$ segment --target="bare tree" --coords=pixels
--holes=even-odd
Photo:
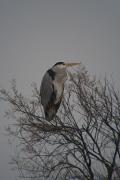
[[[114,83],[109,82],[106,77],[103,82],[90,77],[84,68],[77,71],[71,78],[70,82],[65,86],[64,98],[58,113],[56,117],[53,121],[49,122],[45,120],[40,102],[39,90],[35,84],[33,87],[33,93],[30,99],[26,98],[17,90],[15,80],[12,84],[11,93],[5,90],[1,90],[2,99],[10,103],[10,110],[6,115],[14,116],[15,122],[15,127],[8,128],[9,133],[19,139],[18,154],[14,157],[12,161],[17,168],[20,177],[24,179],[47,180],[45,179],[52,180],[91,180],[115,180],[120,179],[120,101],[119,92],[115,90]]]

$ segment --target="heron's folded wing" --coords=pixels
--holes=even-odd
[[[50,100],[51,96],[52,95],[54,90],[53,89],[53,85],[52,80],[48,73],[46,71],[46,73],[43,78],[42,81],[40,91],[41,100],[41,104],[42,104],[44,108],[46,108]]]

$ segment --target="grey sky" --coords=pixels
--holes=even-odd
[[[112,72],[115,80],[119,83],[120,75],[119,67],[120,68],[120,0],[52,0],[0,0],[0,88],[9,86],[9,82],[12,78],[16,78],[19,89],[26,94],[30,94],[31,91],[30,84],[34,81],[40,84],[42,76],[46,69],[53,65],[56,61],[67,60],[81,61],[86,67],[89,72],[95,74],[96,72],[98,76],[103,74],[106,72],[111,74]],[[10,171],[10,167],[8,163],[10,159],[11,149],[7,143],[7,137],[4,136],[4,125],[9,123],[3,117],[3,109],[6,109],[1,102],[0,107],[1,116],[0,131],[0,180],[11,180],[15,179],[15,173]]]

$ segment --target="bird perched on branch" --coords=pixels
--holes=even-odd
[[[64,84],[67,79],[67,71],[66,73],[67,68],[72,66],[79,65],[81,64],[79,63],[70,63],[58,62],[50,69],[48,69],[44,76],[42,80],[40,91],[41,101],[41,103],[43,107],[45,115],[45,118],[50,121],[54,118],[60,105],[63,95],[64,88]]]

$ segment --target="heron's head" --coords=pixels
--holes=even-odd
[[[53,67],[54,69],[65,70],[66,70],[66,68],[78,65],[80,65],[80,63],[69,63],[61,62],[57,62]]]

